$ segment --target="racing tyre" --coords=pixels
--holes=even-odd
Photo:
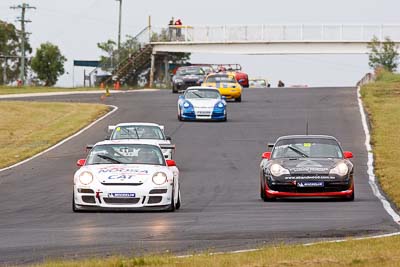
[[[178,200],[176,206],[175,205],[176,210],[180,209],[181,205],[181,194],[179,189],[178,196]]]
[[[182,111],[178,110],[178,115],[177,116],[179,121],[182,121],[182,118],[180,114],[182,113],[180,112]]]
[[[260,184],[260,198],[264,201],[266,201],[266,197],[265,192],[262,186]]]
[[[235,101],[237,102],[241,102],[242,101],[242,97],[240,94],[240,97],[236,98]]]
[[[172,93],[175,93],[173,94],[177,93],[178,93],[178,92],[177,88],[173,85],[172,89]]]
[[[75,203],[74,194],[73,192],[72,203],[72,208],[73,212],[81,212],[82,210],[78,208],[76,204]]]
[[[344,200],[349,201],[354,201],[355,197],[355,194],[354,189],[352,193],[350,196],[346,197],[346,199]]]
[[[167,211],[170,212],[174,212],[176,208],[175,202],[174,199],[174,188],[173,188],[171,196],[171,204],[167,207]]]

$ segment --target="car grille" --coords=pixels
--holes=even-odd
[[[140,198],[110,198],[107,197],[103,198],[104,202],[108,204],[137,204],[139,202]]]
[[[163,194],[167,192],[167,189],[154,189],[150,190],[149,194]]]
[[[153,204],[161,202],[162,198],[161,196],[150,196],[148,202],[148,204]]]
[[[82,200],[83,202],[92,204],[96,203],[95,201],[95,197],[93,196],[82,196]]]
[[[329,184],[322,187],[299,187],[292,185],[269,185],[269,189],[280,192],[303,193],[310,193],[331,192],[337,192],[344,191],[349,189],[349,185],[329,185]]]

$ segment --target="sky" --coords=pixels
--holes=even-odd
[[[275,0],[218,1],[212,0],[190,1],[177,0],[163,1],[149,0],[145,1],[129,0],[122,0],[122,41],[125,35],[135,35],[147,25],[149,15],[153,25],[166,26],[171,16],[179,18],[187,25],[255,24],[400,24],[400,0]],[[58,45],[68,60],[65,64],[66,73],[60,78],[57,85],[66,87],[83,85],[83,68],[72,68],[73,59],[90,60],[97,60],[101,54],[96,44],[109,39],[117,40],[118,24],[118,2],[114,0],[27,0],[23,1],[9,0],[0,0],[0,20],[17,24],[16,19],[20,14],[20,10],[13,10],[8,7],[26,2],[37,9],[27,10],[27,19],[33,21],[25,26],[30,33],[30,43],[35,50],[41,43],[48,42]],[[367,55],[238,55],[192,54],[192,62],[227,63],[240,63],[245,71],[251,76],[264,77],[270,80],[273,85],[282,79],[287,85],[304,84],[311,86],[335,86],[354,85],[369,69]]]

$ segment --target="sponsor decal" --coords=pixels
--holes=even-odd
[[[134,193],[110,193],[109,192],[108,197],[125,198],[133,198],[137,195]]]
[[[114,174],[116,175],[112,175],[108,176],[108,179],[111,180],[126,180],[133,179],[137,176],[134,175],[124,174]]]
[[[333,180],[336,178],[333,176],[289,176],[285,177],[285,180]]]
[[[322,181],[318,182],[297,182],[297,187],[324,187],[324,182]]]
[[[293,168],[288,169],[292,172],[309,172],[307,173],[316,172],[328,172],[329,170],[329,168],[319,167],[296,167],[294,168]]]
[[[98,171],[99,174],[106,173],[104,174],[111,173],[128,173],[132,175],[145,175],[149,174],[148,170],[138,169],[126,167],[106,167],[104,168],[100,168]]]

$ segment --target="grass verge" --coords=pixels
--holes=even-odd
[[[399,162],[400,154],[400,150],[397,145],[400,139],[400,75],[384,72],[379,74],[376,82],[368,84],[362,87],[361,92],[365,106],[369,116],[372,127],[372,143],[374,151],[375,161],[375,173],[383,190],[396,205],[400,208],[400,166]]]
[[[76,132],[108,111],[108,107],[104,105],[96,104],[60,103],[34,102],[1,101],[0,106],[1,121],[0,128],[0,168],[12,165],[42,151]]]
[[[16,94],[37,93],[58,92],[66,92],[87,91],[91,91],[102,90],[98,87],[82,87],[72,88],[50,87],[33,87],[29,86],[19,87],[4,86],[0,86],[0,95]],[[139,88],[121,88],[120,90],[126,91],[127,90],[135,90]]]
[[[194,267],[215,266],[221,266],[232,267],[241,266],[256,267],[265,266],[278,267],[282,266],[301,267],[305,266],[309,267],[318,266],[400,266],[400,236],[395,236],[385,238],[343,242],[339,243],[326,243],[309,246],[297,245],[293,245],[271,246],[258,251],[233,254],[221,254],[215,255],[205,254],[184,258],[177,258],[171,255],[167,255],[127,258],[128,257],[112,257],[104,259],[90,259],[78,261],[47,261],[47,263],[34,265],[40,267],[73,267],[78,266],[87,267],[94,266],[98,267],[113,266],[129,267],[138,266],[177,266],[181,267],[188,266]]]

